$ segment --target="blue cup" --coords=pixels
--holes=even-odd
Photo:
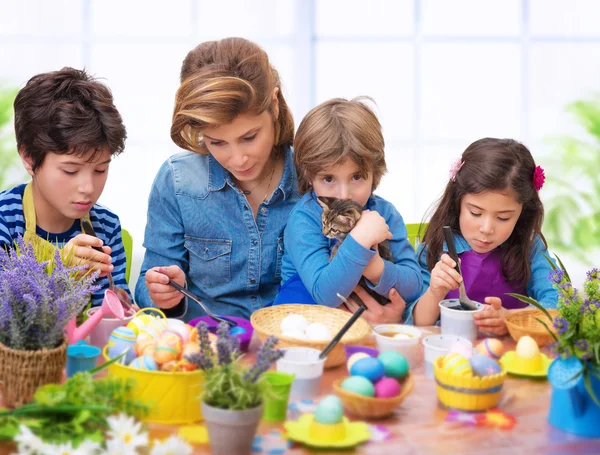
[[[102,351],[97,347],[88,345],[84,340],[80,340],[75,344],[69,345],[67,348],[67,360],[66,369],[68,378],[72,377],[75,373],[87,371],[92,369],[96,366],[98,358]]]

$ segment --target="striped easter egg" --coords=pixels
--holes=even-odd
[[[468,359],[461,355],[462,354],[454,353],[445,356],[443,362],[443,370],[447,373],[452,375],[470,377],[472,376],[472,369]]]
[[[142,370],[151,371],[157,371],[159,368],[156,362],[153,357],[148,355],[144,355],[136,358],[129,364],[130,367]]]

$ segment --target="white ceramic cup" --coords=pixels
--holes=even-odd
[[[422,334],[421,330],[411,325],[395,324],[382,324],[374,327],[373,329],[376,341],[376,346],[380,353],[384,351],[396,351],[402,354],[408,361],[410,367],[413,368],[419,363],[418,348],[419,341]],[[382,335],[385,333],[403,334],[409,337],[400,339]]]
[[[425,371],[425,376],[429,378],[434,378],[434,369],[433,364],[436,358],[446,355],[451,347],[456,343],[464,344],[468,349],[472,350],[473,348],[471,341],[461,337],[453,335],[431,335],[423,338],[422,343],[424,347]]]
[[[446,299],[439,303],[441,315],[441,330],[443,335],[455,335],[466,339],[472,342],[477,339],[478,333],[478,329],[474,322],[473,314],[477,312],[482,311],[484,307],[481,303],[473,301],[479,309],[473,311],[458,309],[452,309],[460,306],[458,299]]]
[[[290,392],[290,400],[303,399],[308,399],[316,397],[319,393],[320,386],[324,365],[326,359],[319,359],[320,351],[316,349],[301,347],[284,348],[284,356],[276,362],[276,367],[277,371],[295,375]]]

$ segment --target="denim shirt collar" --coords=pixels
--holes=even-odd
[[[289,146],[284,146],[284,153],[285,157],[283,173],[279,184],[277,188],[281,190],[284,200],[288,199],[295,193],[297,193],[297,181],[295,168],[293,164],[293,149]],[[209,178],[208,187],[209,191],[218,191],[223,189],[226,184],[235,189],[235,186],[231,174],[223,168],[213,156],[209,154]],[[277,191],[274,191],[273,194],[274,196]]]

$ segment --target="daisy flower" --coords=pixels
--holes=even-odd
[[[148,442],[148,433],[141,428],[142,424],[140,421],[136,423],[133,417],[129,417],[124,414],[118,414],[107,418],[109,429],[106,435],[116,443],[115,447],[119,447],[135,449],[147,446]]]
[[[19,433],[15,436],[14,440],[17,445],[19,451],[17,455],[32,455],[37,453],[41,454],[45,453],[48,446],[25,425],[21,424],[19,427]]]
[[[149,455],[190,455],[193,449],[188,443],[184,441],[180,438],[176,436],[172,436],[162,441],[154,440],[154,444],[152,449]]]
[[[114,439],[106,441],[106,449],[101,455],[138,455],[137,449],[133,447],[125,445],[123,441],[117,439]]]

